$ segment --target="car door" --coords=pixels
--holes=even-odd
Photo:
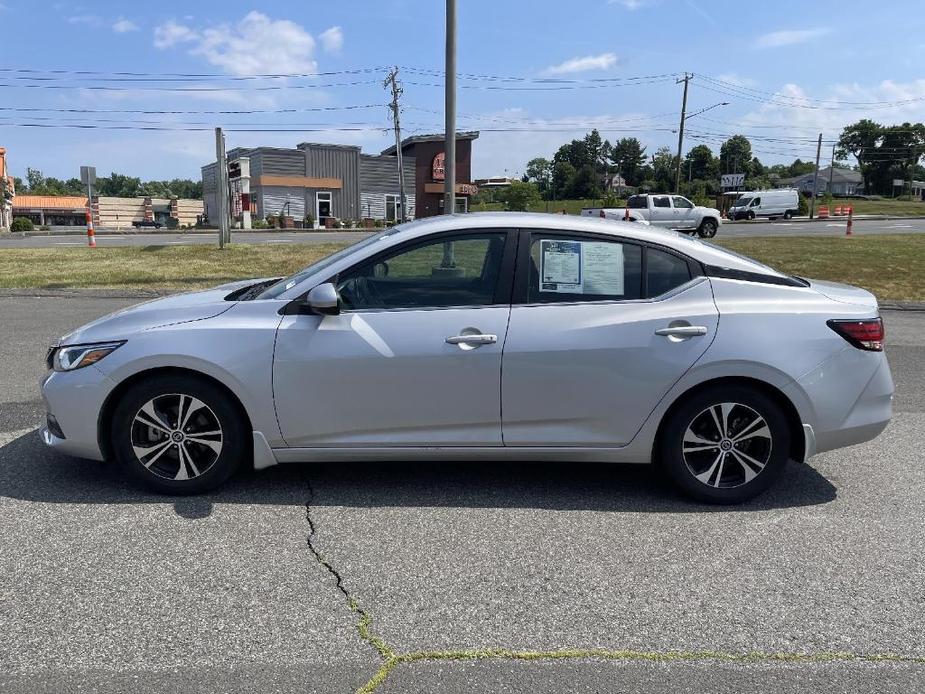
[[[652,206],[650,210],[650,223],[663,228],[672,228],[674,224],[674,213],[670,201],[670,196],[666,195],[656,195],[652,197]]]
[[[672,203],[676,228],[683,229],[687,229],[696,228],[700,221],[694,217],[694,204],[690,201],[682,196],[672,196]]]
[[[705,351],[715,336],[718,316],[708,279],[699,275],[699,266],[670,250],[606,236],[552,232],[524,233],[518,263],[518,275],[503,361],[502,388],[503,437],[505,446],[566,446],[619,447],[630,442],[659,401]]]
[[[513,269],[514,236],[504,229],[430,236],[385,251],[332,278],[341,296],[339,315],[285,315],[278,329],[274,361],[273,385],[278,419],[284,439],[290,447],[441,446],[501,446],[500,413],[500,377],[502,349],[507,330]]]

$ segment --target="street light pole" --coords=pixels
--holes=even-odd
[[[456,164],[456,16],[456,0],[446,0],[446,37],[445,84],[445,188],[444,214],[453,214],[455,210]]]

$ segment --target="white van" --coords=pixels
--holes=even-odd
[[[780,189],[749,192],[743,193],[733,204],[729,211],[730,220],[747,219],[753,219],[757,217],[766,217],[772,219],[779,217],[788,219],[798,214],[799,206],[799,192],[795,189]]]

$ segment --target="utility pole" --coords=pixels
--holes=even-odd
[[[818,177],[820,157],[821,153],[822,133],[820,133],[818,137],[816,158],[815,163],[815,169],[813,185],[813,192],[810,204],[809,217],[810,221],[814,218],[815,202],[816,198]]]
[[[455,213],[456,157],[456,23],[457,5],[456,0],[446,0],[446,42],[445,75],[445,189],[444,214],[451,214]]]
[[[403,94],[403,90],[397,79],[399,70],[396,65],[382,85],[391,87],[392,95],[392,101],[390,105],[394,127],[400,199],[400,209],[398,221],[402,223],[406,222],[406,201],[403,162],[403,154],[401,144],[401,139],[399,97]]]
[[[683,81],[684,85],[681,114],[679,128],[679,132],[677,156],[676,181],[675,192],[680,193],[681,167],[681,160],[684,132],[684,126],[686,118],[686,110],[689,82],[692,76],[685,72],[683,79],[676,80],[676,84]]]
[[[229,224],[227,211],[228,205],[227,164],[226,160],[224,136],[221,127],[215,127],[217,167],[216,165],[216,193],[219,223],[219,249],[224,249]]]
[[[828,192],[832,194],[833,188],[833,176],[835,165],[835,157],[837,141],[833,142],[832,149],[832,155],[830,167],[830,171],[828,183]]]

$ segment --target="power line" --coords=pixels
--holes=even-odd
[[[135,109],[98,109],[76,108],[22,107],[0,106],[0,111],[29,113],[36,112],[102,114],[174,115],[242,115],[265,114],[285,114],[319,112],[359,110],[363,109],[384,108],[385,104],[370,104],[366,105],[355,105],[297,108],[231,110],[157,110]]]
[[[19,85],[0,83],[0,88],[21,89],[66,90],[80,90],[118,92],[130,91],[135,92],[174,92],[178,93],[199,92],[206,92],[251,91],[256,92],[271,91],[317,89],[360,86],[373,84],[377,84],[379,80],[364,80],[360,81],[319,84],[301,84],[275,85],[248,87],[226,86],[198,87],[121,87],[106,85],[23,84]]]

